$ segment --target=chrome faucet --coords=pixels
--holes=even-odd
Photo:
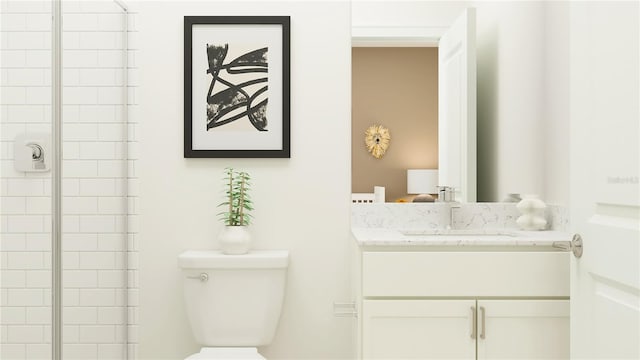
[[[455,199],[455,188],[450,186],[438,186],[438,197],[437,201],[449,204],[449,222],[446,228],[449,230],[455,228],[456,222],[456,210],[460,210],[460,205]]]
[[[438,186],[438,202],[454,202],[455,200],[455,189],[454,187],[446,186]]]
[[[457,228],[458,217],[457,214],[461,207],[459,203],[457,202],[450,202],[449,207],[449,223],[447,227],[448,230],[455,229]]]

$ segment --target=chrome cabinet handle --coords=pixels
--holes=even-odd
[[[485,309],[482,305],[479,309],[480,309],[481,317],[481,328],[480,339],[485,339]]]
[[[471,307],[472,317],[472,325],[470,338],[475,340],[476,338],[476,333],[477,321],[476,310],[475,306],[473,306]]]
[[[188,279],[194,279],[202,281],[200,282],[204,282],[208,281],[209,277],[207,273],[201,273],[201,274],[194,276],[187,276]]]

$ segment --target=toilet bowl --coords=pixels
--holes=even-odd
[[[182,270],[184,297],[189,322],[196,342],[202,346],[201,351],[186,358],[189,359],[266,359],[258,353],[256,347],[270,344],[276,332],[283,303],[288,263],[288,251],[255,251],[241,255],[225,255],[218,251],[186,251],[179,256],[178,261]]]

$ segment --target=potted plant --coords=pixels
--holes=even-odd
[[[226,210],[218,214],[225,225],[219,237],[221,250],[226,254],[245,254],[250,250],[251,238],[247,228],[251,221],[252,217],[250,213],[253,209],[253,205],[249,195],[250,189],[250,176],[247,172],[241,171],[237,171],[232,168],[226,168],[224,181],[226,200],[217,206],[224,207]]]

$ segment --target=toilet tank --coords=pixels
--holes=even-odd
[[[186,251],[179,256],[179,265],[182,269],[186,310],[195,340],[204,347],[229,346],[241,346],[256,347],[270,344],[273,338],[279,321],[284,295],[288,262],[288,251],[255,251],[242,255],[225,255],[218,251]]]

